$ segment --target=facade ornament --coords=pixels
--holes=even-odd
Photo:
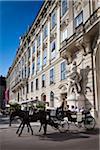
[[[72,61],[72,57],[71,53],[67,51],[68,52],[65,51],[61,53],[61,57],[67,60],[67,62],[69,65]]]
[[[82,49],[83,53],[84,57],[85,56],[89,53],[91,52],[90,43],[90,42],[82,39],[81,40],[76,42],[76,46],[79,50]]]
[[[56,37],[57,33],[55,32],[51,34],[50,41],[52,42]]]
[[[66,18],[63,22],[62,20],[61,26],[61,30],[62,30],[67,26],[69,22],[69,18]]]
[[[43,49],[47,48],[47,43],[48,45],[47,41],[47,39],[43,44]]]
[[[78,65],[79,67],[80,65],[84,59],[82,59],[80,63],[79,63],[77,66],[76,61],[75,62],[74,60],[70,66],[69,74],[67,75],[68,81],[68,86],[67,91],[68,95],[70,95],[74,92],[76,94],[81,93],[81,89],[80,82],[82,80],[82,76],[78,73],[77,69]]]
[[[78,14],[82,9],[82,0],[76,0],[74,3],[75,10]]]

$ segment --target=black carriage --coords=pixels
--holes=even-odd
[[[70,110],[66,111],[61,112],[63,111],[60,109],[56,110],[58,109],[52,109],[54,110],[49,110],[50,114],[50,120],[51,120],[55,123],[57,123],[57,128],[60,132],[64,132],[68,130],[69,130],[70,126],[70,124],[74,123],[76,127],[77,126],[79,128],[83,127],[88,130],[90,129],[94,129],[95,128],[95,124],[96,124],[95,120],[92,115],[91,116],[90,110],[86,110],[82,112],[71,112]]]

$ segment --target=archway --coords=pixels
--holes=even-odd
[[[46,97],[45,93],[42,93],[41,96],[41,100],[45,102],[46,102]]]
[[[50,106],[53,107],[54,107],[54,92],[51,91],[50,94]]]

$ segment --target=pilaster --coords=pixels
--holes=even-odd
[[[35,40],[35,69],[34,73],[36,76],[37,66],[37,40]],[[37,39],[37,38],[36,37],[36,39]]]
[[[49,65],[50,61],[50,15],[48,18],[48,38],[47,42],[48,40],[47,44],[48,42],[47,51],[47,65]]]
[[[60,51],[59,53],[60,47],[60,3],[58,3],[57,6],[57,47],[56,51],[57,53],[57,57],[61,56],[60,55]]]
[[[42,70],[43,60],[43,32],[41,30],[41,42],[40,55],[40,70]]]

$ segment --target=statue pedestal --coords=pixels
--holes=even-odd
[[[67,101],[69,106],[71,107],[73,104],[76,108],[76,106],[79,108],[81,108],[85,106],[85,98],[83,94],[79,94],[73,93],[70,95],[68,95]]]
[[[83,94],[79,94],[79,96],[77,96],[78,105],[78,109],[79,108],[85,107],[85,98]]]

